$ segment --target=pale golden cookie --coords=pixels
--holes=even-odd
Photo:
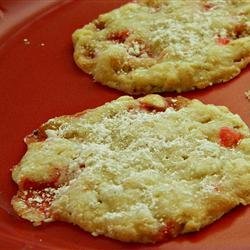
[[[198,230],[216,220],[239,204],[250,204],[250,131],[239,116],[231,113],[227,108],[204,104],[197,100],[189,100],[183,97],[171,98],[164,98],[158,95],[149,95],[138,99],[125,96],[98,108],[73,115],[55,118],[48,121],[26,138],[28,149],[21,161],[13,170],[13,180],[18,184],[19,190],[12,200],[12,204],[17,214],[37,225],[56,220],[66,221],[77,225],[96,236],[102,235],[123,241],[145,243],[166,240],[181,234]]]
[[[96,81],[113,88],[132,94],[143,94],[167,91],[175,91],[180,92],[198,88],[204,88],[210,85],[227,81],[238,75],[244,67],[248,65],[250,61],[250,0],[244,0],[148,0],[138,0],[123,6],[108,13],[101,15],[97,19],[73,33],[74,57],[76,64],[84,71],[92,75]]]

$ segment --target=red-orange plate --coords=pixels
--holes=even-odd
[[[38,249],[97,250],[120,250],[124,249],[139,250],[155,250],[200,249],[204,250],[223,249],[239,250],[250,249],[250,207],[238,207],[213,224],[198,232],[178,237],[169,242],[155,245],[145,245],[124,243],[102,237],[94,237],[75,226],[69,224],[57,222],[35,228],[28,222],[17,217],[11,208],[10,199],[18,189],[11,179],[11,167],[18,162],[26,149],[22,138],[49,118],[65,114],[72,114],[86,109],[95,107],[118,97],[123,93],[102,86],[93,82],[91,78],[79,70],[73,62],[71,36],[72,32],[90,21],[102,13],[117,7],[127,1],[117,0],[80,0],[76,1],[44,0],[0,0],[0,81],[1,85],[0,112],[1,121],[0,126],[1,149],[0,158],[0,249]],[[248,67],[235,79],[227,83],[207,88],[203,90],[184,93],[186,97],[197,98],[207,103],[228,106],[232,111],[238,113],[250,126],[250,102],[245,98],[244,93],[250,86],[250,71]]]

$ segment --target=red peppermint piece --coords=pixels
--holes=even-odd
[[[230,41],[230,39],[226,37],[218,37],[217,39],[217,43],[220,45],[225,45],[229,43]]]
[[[240,133],[231,128],[227,127],[223,127],[220,129],[219,136],[220,140],[220,144],[225,147],[231,148],[237,146],[238,142],[243,138],[243,135]]]

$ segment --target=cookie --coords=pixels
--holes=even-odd
[[[225,107],[204,104],[197,100],[190,100],[182,97],[172,98],[164,98],[158,95],[148,95],[137,99],[124,96],[102,106],[73,115],[54,118],[45,123],[25,139],[28,148],[20,163],[15,166],[12,173],[13,180],[17,183],[19,190],[12,200],[12,205],[19,216],[30,221],[35,225],[58,220],[72,223],[91,233],[93,236],[102,235],[122,241],[147,243],[168,240],[180,234],[197,231],[216,220],[239,204],[250,204],[250,134],[248,128],[238,115],[233,114]]]
[[[139,0],[127,4],[106,14],[101,15],[95,20],[73,33],[74,59],[77,65],[84,71],[92,75],[96,81],[108,86],[134,95],[170,91],[184,92],[196,88],[200,89],[218,83],[226,82],[239,74],[243,68],[250,63],[250,2],[246,0],[237,1],[219,0],[185,0],[181,1],[171,0]]]

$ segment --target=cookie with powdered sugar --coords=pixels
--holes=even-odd
[[[14,168],[12,174],[13,180],[17,183],[19,190],[12,200],[12,205],[19,216],[30,221],[35,225],[58,220],[72,223],[91,233],[93,236],[102,235],[122,241],[147,243],[167,240],[180,234],[197,231],[218,219],[238,204],[250,204],[250,134],[248,128],[238,115],[233,114],[225,107],[204,104],[197,100],[190,100],[182,97],[172,98],[164,98],[158,95],[148,95],[138,99],[124,96],[97,108],[79,113],[50,119],[25,139],[28,148],[26,153],[21,160]]]
[[[132,94],[144,94],[168,91],[174,91],[181,92],[197,88],[200,89],[215,84],[228,81],[238,75],[250,62],[250,1],[246,0],[239,1],[217,0],[138,0],[127,4],[108,13],[100,15],[97,19],[77,30],[73,33],[74,57],[76,64],[84,71],[92,75],[96,81],[113,88]]]

